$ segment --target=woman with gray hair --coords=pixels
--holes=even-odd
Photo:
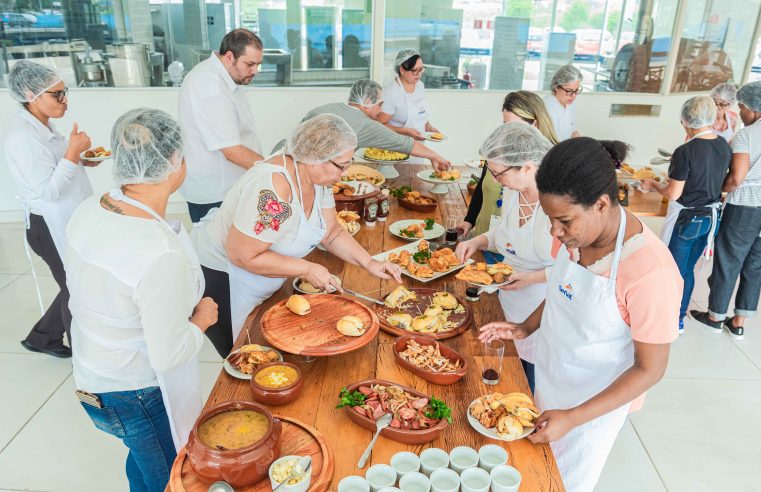
[[[688,99],[682,106],[681,119],[688,141],[674,151],[669,169],[669,182],[659,183],[652,179],[643,179],[641,186],[644,191],[655,190],[670,201],[660,238],[668,247],[679,269],[684,281],[684,287],[680,311],[679,326],[680,334],[684,329],[684,320],[694,286],[694,268],[704,250],[709,252],[718,224],[718,212],[721,206],[721,187],[732,157],[731,148],[725,139],[717,136],[711,127],[716,119],[716,105],[710,96],[698,96]]]
[[[203,344],[203,332],[217,320],[217,307],[211,299],[202,297],[204,282],[199,263],[188,236],[178,221],[168,222],[165,217],[169,198],[182,184],[186,172],[179,124],[167,114],[155,109],[142,108],[129,111],[118,119],[112,131],[113,179],[119,187],[101,196],[88,199],[74,213],[67,228],[68,243],[65,260],[73,319],[73,372],[79,401],[97,428],[122,440],[129,450],[125,467],[131,491],[164,491],[176,452],[184,445],[202,408],[197,356]]]
[[[330,185],[338,181],[352,164],[357,142],[356,134],[341,117],[326,112],[300,123],[288,140],[284,150],[253,166],[229,191],[217,213],[203,226],[194,228],[193,235],[206,276],[210,294],[223,306],[225,295],[230,299],[230,326],[220,326],[210,337],[220,355],[227,356],[249,313],[278,290],[288,277],[303,278],[319,290],[340,289],[340,284],[325,266],[304,259],[318,244],[348,263],[362,267],[377,278],[401,280],[399,267],[387,262],[377,262],[351,237],[337,221],[335,203]]]
[[[550,83],[550,93],[543,97],[546,107],[553,121],[558,138],[562,141],[582,135],[576,130],[575,121],[575,108],[574,103],[576,98],[583,90],[581,84],[583,77],[579,69],[570,64],[561,67],[554,73]]]
[[[730,109],[737,103],[737,87],[729,83],[721,83],[713,88],[710,92],[710,97],[714,100],[717,110],[716,118],[712,127],[715,133],[729,142],[737,131],[742,127],[742,123],[738,114]]]
[[[521,323],[545,300],[546,286],[545,269],[553,264],[557,251],[552,251],[553,240],[550,231],[550,221],[539,205],[539,198],[535,176],[542,160],[553,145],[536,128],[521,122],[504,123],[492,133],[481,146],[480,153],[487,161],[487,168],[497,182],[508,190],[504,197],[504,210],[501,221],[497,226],[474,238],[458,244],[456,251],[459,260],[464,262],[479,250],[495,250],[504,256],[504,261],[513,268],[511,283],[500,286],[499,298],[507,321]],[[514,341],[530,386],[534,391],[533,360],[534,337]]]

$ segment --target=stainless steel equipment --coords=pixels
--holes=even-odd
[[[257,75],[255,80],[257,85],[282,85],[284,86],[291,85],[291,61],[292,55],[287,51],[279,49],[263,49],[264,56],[262,69]]]
[[[112,56],[109,60],[114,86],[119,87],[146,87],[151,85],[152,73],[150,53],[148,45],[139,43],[122,43],[124,44],[107,45],[107,51]]]

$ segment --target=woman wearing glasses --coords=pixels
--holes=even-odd
[[[399,267],[387,262],[376,262],[337,222],[335,204],[330,186],[338,180],[351,164],[357,141],[356,135],[345,121],[338,116],[328,113],[315,116],[300,124],[289,139],[283,151],[254,166],[231,188],[217,213],[192,231],[206,280],[206,296],[212,297],[219,305],[219,321],[206,332],[221,356],[227,356],[249,313],[278,290],[288,277],[303,278],[319,289],[340,289],[340,285],[325,266],[302,259],[321,243],[327,251],[351,264],[360,266],[378,278],[401,280]]]
[[[378,118],[379,121],[398,133],[412,137],[418,140],[425,139],[424,132],[439,132],[428,120],[430,112],[425,101],[425,90],[421,78],[425,69],[422,58],[416,50],[407,49],[399,52],[394,63],[395,78],[384,87],[382,111]]]
[[[553,74],[550,85],[551,93],[544,97],[544,101],[552,119],[558,137],[561,141],[582,135],[575,129],[575,109],[574,104],[576,97],[584,90],[581,86],[582,76],[580,70],[569,63],[561,67]]]
[[[70,332],[71,316],[68,306],[69,294],[67,289],[64,269],[61,260],[65,244],[65,228],[73,212],[93,191],[84,167],[98,164],[80,160],[80,154],[90,148],[90,138],[74,124],[68,140],[55,129],[50,119],[63,117],[67,110],[67,89],[60,75],[54,70],[42,65],[21,59],[13,66],[8,79],[9,93],[22,105],[10,127],[5,144],[6,161],[17,186],[19,196],[24,205],[26,216],[26,239],[31,249],[46,262],[60,290],[44,315],[21,343],[27,350],[64,358],[71,357],[71,349],[64,344],[63,335]]]
[[[723,83],[714,87],[709,94],[713,99],[716,105],[717,113],[715,121],[713,125],[713,129],[716,134],[724,138],[727,142],[731,141],[735,133],[743,126],[738,113],[735,112],[730,109],[737,103],[737,88],[733,84]]]

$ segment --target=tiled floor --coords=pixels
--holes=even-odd
[[[761,320],[750,321],[745,341],[734,341],[724,335],[710,333],[692,320],[687,320],[685,334],[672,346],[670,363],[665,379],[651,390],[644,410],[632,416],[619,437],[603,473],[596,492],[661,491],[761,491],[761,347]],[[40,315],[30,268],[24,253],[20,224],[2,224],[0,228],[0,310],[3,314],[0,331],[0,492],[11,490],[91,492],[124,491],[128,489],[123,469],[126,450],[120,443],[96,430],[73,397],[74,386],[69,362],[27,352],[18,344]],[[208,343],[201,354],[203,391],[208,394],[221,367],[220,359]],[[56,292],[56,286],[45,265],[35,258],[44,301],[49,303]],[[705,308],[708,292],[705,280],[710,272],[709,263],[699,273],[693,300],[696,307]]]

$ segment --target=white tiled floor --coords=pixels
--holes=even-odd
[[[685,334],[672,345],[670,364],[665,379],[649,392],[645,409],[632,416],[619,437],[604,470],[597,492],[660,491],[761,491],[761,389],[761,321],[751,319],[744,341],[734,341],[724,335],[710,333],[692,320],[687,320]],[[126,491],[127,485],[123,470],[126,450],[120,443],[95,429],[74,398],[70,362],[27,352],[18,344],[40,315],[30,269],[20,238],[22,227],[17,224],[0,225],[0,335],[0,492],[11,490],[93,492]],[[208,342],[200,356],[203,391],[208,395],[221,367],[220,358]],[[46,266],[35,258],[44,301],[49,303],[56,292],[56,286]],[[693,299],[695,307],[706,308],[708,291],[705,280],[710,272],[709,264],[699,274]]]

